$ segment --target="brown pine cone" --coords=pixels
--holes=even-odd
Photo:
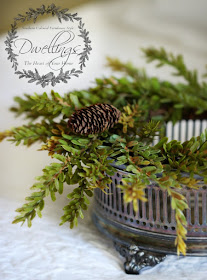
[[[114,126],[115,123],[117,123],[121,115],[121,113],[117,108],[112,105],[106,104],[95,104],[97,105],[92,105],[82,109],[75,111],[71,117],[69,119],[68,124],[72,131],[78,134],[83,134],[87,135],[92,134],[96,134],[104,131]]]

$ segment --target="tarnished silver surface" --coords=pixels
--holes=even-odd
[[[99,230],[114,241],[115,247],[120,254],[125,257],[125,261],[124,265],[126,273],[134,274],[138,274],[143,267],[148,266],[153,266],[164,260],[165,254],[176,254],[175,237],[176,239],[176,230],[175,211],[171,209],[171,198],[167,195],[167,191],[163,190],[157,185],[153,183],[146,187],[145,194],[147,198],[147,202],[138,201],[138,211],[134,212],[132,203],[124,203],[122,190],[118,187],[125,172],[125,166],[119,166],[114,175],[110,177],[112,181],[104,191],[104,192],[99,189],[95,189],[95,200],[92,217],[95,224]],[[187,256],[207,256],[207,188],[201,180],[201,187],[197,190],[188,188],[184,186],[180,192],[185,196],[189,207],[184,213],[187,220]],[[183,141],[190,139],[191,137],[200,135],[206,128],[207,124],[206,120],[198,121],[191,121],[182,121],[174,126],[169,122],[166,126],[166,135],[170,140],[174,139]],[[153,142],[156,144],[157,140]],[[130,250],[134,248],[137,250]]]
[[[120,182],[124,174],[126,174],[122,167],[121,169],[117,168],[117,172],[111,177],[112,182],[104,192],[99,189],[95,189],[95,195],[96,207],[109,219],[128,226],[147,231],[175,235],[176,231],[175,211],[171,209],[171,200],[166,191],[162,190],[159,186],[152,184],[146,187],[145,193],[148,200],[147,202],[138,201],[138,212],[134,212],[132,203],[125,204],[123,200],[123,194],[120,188],[116,187]],[[198,190],[190,189],[185,187],[180,191],[186,198],[189,208],[185,213],[188,224],[188,232],[187,236],[192,237],[207,237],[207,186],[203,186]],[[166,131],[165,135],[170,139],[168,140],[175,139],[182,141],[182,142],[191,138],[191,137],[200,135],[207,127],[207,120],[188,120],[190,121],[182,120],[173,126],[171,122],[167,123],[165,129]]]
[[[162,190],[159,186],[153,184],[146,187],[145,193],[148,200],[147,202],[138,201],[138,211],[134,212],[132,203],[125,204],[123,200],[123,194],[121,189],[116,187],[120,182],[125,172],[121,170],[118,170],[111,178],[112,182],[104,192],[99,189],[95,189],[95,195],[96,207],[106,216],[111,220],[139,229],[155,232],[175,235],[176,233],[175,211],[171,209],[171,200],[166,191]],[[188,232],[187,236],[197,237],[207,237],[207,205],[206,201],[207,195],[207,187],[205,186],[197,190],[185,188],[181,192],[186,198],[189,208],[186,212],[186,216],[188,224]]]

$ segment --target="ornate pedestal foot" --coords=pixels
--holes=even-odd
[[[134,245],[128,246],[115,242],[114,242],[116,250],[127,260],[124,264],[125,272],[128,274],[139,274],[141,269],[148,266],[152,266],[152,267],[159,263],[165,259],[166,255],[147,251],[140,249],[138,246]]]

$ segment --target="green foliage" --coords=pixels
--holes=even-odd
[[[19,105],[11,108],[11,111],[15,112],[17,117],[23,114],[28,118],[34,120],[40,117],[47,120],[52,120],[58,116],[62,115],[64,119],[68,117],[73,113],[75,109],[90,105],[100,100],[88,92],[84,91],[75,91],[62,97],[57,93],[51,90],[51,97],[45,92],[39,95],[35,94],[31,96],[26,93],[24,98],[19,97],[15,97],[15,101]]]
[[[143,49],[144,54],[146,55],[147,61],[147,62],[151,62],[157,60],[158,62],[157,67],[161,67],[165,65],[169,65],[177,70],[177,72],[173,74],[177,76],[182,76],[189,84],[190,85],[195,88],[200,88],[200,85],[198,79],[198,75],[196,70],[190,71],[192,70],[188,70],[184,62],[183,57],[182,55],[178,55],[176,56],[172,53],[167,53],[165,49],[163,48],[158,49],[151,47],[153,48]]]
[[[46,121],[42,121],[41,123],[32,124],[32,123],[28,125],[23,125],[25,126],[15,128],[12,130],[11,131],[9,136],[11,137],[13,137],[9,140],[16,143],[16,145],[19,145],[22,141],[24,145],[29,146],[37,141],[44,142],[46,142],[47,139],[52,136],[52,133],[50,131],[50,126]]]
[[[68,205],[67,205],[63,208],[64,212],[64,215],[62,216],[60,225],[65,224],[63,223],[68,222],[70,223],[70,227],[71,229],[78,224],[78,217],[82,218],[83,220],[84,216],[82,211],[85,210],[87,210],[88,206],[89,202],[90,203],[87,197],[88,195],[89,197],[93,196],[93,192],[89,189],[86,188],[84,183],[82,182],[81,182],[79,187],[76,188],[66,197],[71,200],[70,201]]]
[[[134,104],[132,105],[128,105],[123,107],[123,112],[120,119],[119,124],[120,122],[123,126],[123,133],[127,133],[127,130],[128,132],[130,128],[134,128],[136,127],[136,123],[138,122],[141,115],[141,110],[140,112],[138,104]]]
[[[185,79],[185,83],[172,83],[168,81],[162,81],[155,77],[148,77],[144,70],[138,69],[130,63],[123,63],[116,59],[108,59],[108,64],[113,70],[122,72],[126,75],[120,78],[112,77],[96,80],[95,86],[86,90],[69,92],[62,97],[53,91],[49,95],[45,93],[41,94],[15,98],[17,105],[11,109],[18,116],[23,114],[29,120],[28,124],[0,133],[0,142],[6,138],[17,145],[22,144],[28,146],[38,141],[42,143],[40,150],[47,150],[49,156],[59,162],[54,162],[44,168],[42,176],[38,177],[36,183],[30,188],[36,190],[26,199],[27,203],[17,210],[19,214],[12,223],[27,222],[29,227],[36,214],[41,217],[45,197],[49,195],[55,201],[57,193],[62,194],[64,183],[68,185],[79,184],[67,196],[69,202],[63,209],[62,223],[69,222],[71,228],[78,223],[78,217],[83,218],[83,210],[87,210],[89,202],[88,197],[92,197],[94,188],[99,188],[104,191],[111,182],[110,176],[114,174],[117,165],[125,165],[127,173],[118,187],[122,189],[126,203],[132,202],[136,212],[138,199],[146,202],[145,193],[146,186],[153,182],[161,187],[171,198],[171,205],[175,212],[177,237],[175,241],[178,254],[187,252],[185,242],[187,227],[184,211],[188,208],[185,197],[180,194],[180,190],[186,185],[191,188],[199,188],[199,180],[195,179],[195,175],[201,176],[207,183],[207,132],[206,132],[183,143],[175,140],[169,141],[164,135],[164,122],[170,120],[175,122],[183,118],[196,118],[199,113],[201,118],[207,118],[207,85],[204,81],[200,83],[197,72],[188,70],[181,55],[176,56],[161,49],[150,48],[143,51],[149,61],[159,60],[159,66],[169,65],[175,68],[178,75]],[[67,122],[74,110],[97,103],[107,103],[116,106],[122,113],[119,123],[108,131],[95,135],[76,135],[69,130]],[[161,138],[157,145],[152,146],[152,142],[156,136]]]
[[[123,190],[124,190],[124,199],[125,203],[129,203],[132,202],[133,204],[134,211],[137,212],[138,210],[138,199],[143,201],[145,202],[148,200],[145,198],[145,194],[144,190],[146,186],[144,184],[139,178],[139,176],[136,176],[132,177],[130,176],[127,178],[122,179],[122,185],[119,185],[117,186]]]
[[[157,67],[168,65],[176,69],[176,73],[174,75],[183,77],[185,81],[184,83],[173,83],[169,81],[160,80],[156,77],[148,77],[143,69],[137,68],[130,63],[123,63],[116,59],[108,58],[108,64],[113,70],[125,73],[128,77],[120,78],[113,78],[113,84],[110,79],[105,79],[99,82],[98,90],[102,89],[106,91],[110,91],[111,95],[115,93],[119,93],[119,97],[114,102],[115,106],[120,104],[118,103],[122,101],[122,105],[126,105],[123,99],[127,102],[131,104],[133,99],[138,100],[146,116],[155,120],[172,120],[174,123],[181,119],[195,118],[200,114],[206,114],[207,106],[207,84],[205,81],[199,82],[198,74],[196,70],[189,70],[185,64],[182,55],[178,55],[176,56],[171,53],[167,53],[164,48],[157,49],[153,48],[142,49],[148,62],[154,61],[158,61]],[[202,78],[207,78],[204,74]],[[207,117],[203,115],[202,118]]]
[[[22,222],[23,225],[26,220],[29,227],[33,224],[31,222],[37,214],[41,219],[42,215],[41,212],[44,207],[44,200],[46,196],[50,195],[52,200],[55,201],[56,199],[55,193],[58,192],[62,195],[63,189],[63,183],[65,180],[65,174],[67,170],[69,162],[67,158],[64,158],[64,163],[51,163],[51,165],[47,166],[43,169],[43,175],[38,177],[37,178],[37,182],[30,188],[36,191],[26,198],[27,203],[25,203],[22,207],[15,210],[21,214],[16,216],[13,222],[14,223]]]
[[[198,137],[193,137],[189,140],[182,143],[178,141],[174,140],[167,143],[167,139],[161,143],[161,140],[155,147],[160,149],[161,153],[166,159],[168,163],[165,166],[165,168],[169,168],[176,169],[178,173],[187,172],[191,175],[191,180],[194,174],[200,175],[205,178],[207,174],[207,167],[206,163],[207,159],[207,154],[206,150],[207,146],[207,130]]]
[[[109,66],[112,70],[117,71],[125,72],[127,74],[132,77],[137,78],[141,78],[139,77],[146,78],[146,74],[144,69],[138,69],[130,62],[124,63],[119,60],[119,59],[107,57],[107,66]]]
[[[159,135],[158,132],[160,131],[159,126],[160,122],[158,122],[151,120],[151,121],[146,123],[143,125],[138,133],[138,137],[139,136],[141,141],[144,141],[145,139],[145,143],[147,141],[148,143],[152,142],[155,137],[155,136]]]

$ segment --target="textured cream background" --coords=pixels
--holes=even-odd
[[[0,146],[0,205],[1,209],[0,222],[0,280],[7,280],[28,279],[37,280],[42,279],[46,280],[87,279],[134,279],[139,277],[127,275],[122,271],[122,260],[111,246],[111,242],[98,233],[91,221],[90,214],[86,214],[86,219],[80,223],[78,228],[70,231],[66,225],[59,227],[59,219],[62,214],[62,208],[68,202],[64,196],[59,197],[55,203],[47,199],[47,205],[43,213],[43,218],[34,220],[32,229],[10,224],[15,214],[14,210],[24,202],[24,198],[30,192],[29,188],[34,181],[34,177],[40,174],[43,167],[50,161],[46,153],[42,152],[36,152],[38,145],[33,146],[30,150],[22,146],[16,147],[7,142],[3,142]],[[203,12],[206,11],[206,2],[201,0],[190,1],[154,0],[143,1],[139,0],[117,1],[99,1],[74,9],[83,19],[90,33],[93,51],[84,73],[77,79],[72,79],[70,83],[57,85],[54,89],[62,94],[78,88],[86,88],[93,83],[93,78],[107,75],[111,72],[104,67],[106,55],[117,56],[125,61],[130,60],[141,67],[146,65],[138,48],[150,46],[164,46],[169,50],[179,53],[183,53],[189,67],[203,71],[207,60],[207,52],[206,48],[207,42],[207,22]],[[0,98],[0,130],[23,123],[21,119],[15,119],[12,114],[8,112],[8,107],[12,105],[14,96],[34,92],[40,93],[44,91],[41,87],[30,84],[24,79],[19,80],[14,74],[6,55],[4,42],[6,34],[1,34],[0,39],[0,83],[1,87]],[[207,258],[178,258],[170,255],[165,261],[155,268],[143,272],[139,279],[201,279],[206,279],[207,271]],[[169,77],[168,71],[160,70],[160,77]],[[154,72],[153,65],[148,65],[148,71],[152,76]],[[49,92],[51,88],[47,87],[45,91]],[[64,195],[68,193],[66,185]]]

